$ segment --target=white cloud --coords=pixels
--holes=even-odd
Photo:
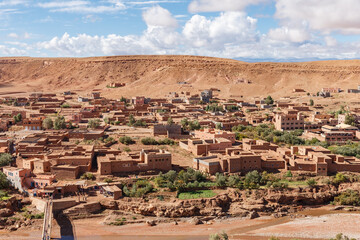
[[[163,27],[176,28],[178,25],[177,21],[168,10],[159,6],[154,6],[144,11],[142,15],[145,22],[149,27]]]
[[[98,1],[102,4],[96,4],[96,1],[92,2],[91,1],[77,0],[73,0],[71,1],[52,1],[43,3],[39,3],[38,6],[42,8],[48,9],[52,12],[57,12],[80,13],[84,14],[89,13],[108,13],[120,11],[126,9],[126,6],[119,0]]]
[[[0,45],[0,53],[6,56],[22,56],[26,55],[27,51],[19,49],[13,47],[3,46],[5,45]]]
[[[345,34],[360,34],[360,13],[359,15],[360,4],[360,0],[281,0],[277,0],[276,5],[276,12],[275,17],[279,19],[283,22],[295,26],[304,25],[304,21],[308,25],[310,29],[321,31],[323,33],[329,33],[335,31]]]
[[[193,13],[200,12],[213,12],[232,11],[242,11],[249,5],[254,5],[265,2],[269,2],[269,0],[193,0],[189,5],[188,7],[189,11]]]
[[[270,30],[268,34],[268,37],[273,40],[297,43],[302,43],[311,39],[311,35],[310,34],[307,30],[299,28],[280,27],[282,28],[270,29]]]
[[[8,37],[13,38],[19,38],[18,34],[14,33],[10,33],[9,32]]]
[[[194,15],[185,25],[183,30],[183,34],[188,43],[189,44],[195,47],[216,48],[222,48],[226,44],[238,44],[247,41],[254,41],[257,35],[256,30],[256,24],[257,20],[246,16],[246,14],[242,12],[227,12],[219,14],[221,15],[213,19],[198,15]]]

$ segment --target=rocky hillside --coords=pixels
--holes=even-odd
[[[248,63],[227,59],[191,56],[115,56],[113,57],[79,58],[0,58],[0,94],[12,92],[43,92],[48,91],[55,92],[67,90],[86,92],[96,89],[102,91],[105,96],[114,97],[124,96],[143,95],[155,97],[163,95],[171,91],[189,91],[194,93],[207,88],[220,88],[222,97],[258,97],[270,94],[277,96],[290,96],[293,88],[301,88],[311,92],[316,92],[323,87],[357,88],[360,81],[360,61],[356,60],[340,61],[331,61],[296,63]],[[112,82],[121,82],[127,84],[122,88],[109,88],[105,87]]]

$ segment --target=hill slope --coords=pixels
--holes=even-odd
[[[0,93],[15,92],[58,92],[68,90],[86,92],[99,88],[105,96],[113,97],[143,95],[154,97],[159,97],[171,91],[188,91],[196,93],[200,90],[213,87],[220,89],[222,97],[238,97],[242,95],[246,97],[266,96],[270,94],[276,97],[290,95],[293,88],[301,88],[311,92],[317,92],[323,87],[357,88],[360,81],[360,61],[358,60],[293,63],[248,63],[227,59],[191,56],[116,56],[112,57],[76,58],[0,58]],[[127,84],[122,88],[111,89],[106,87],[110,82],[122,82]],[[248,81],[252,83],[245,83],[241,80]],[[186,84],[179,84],[179,82],[186,82]]]

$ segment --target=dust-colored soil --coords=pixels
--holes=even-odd
[[[302,63],[248,63],[227,59],[192,56],[116,56],[112,57],[76,58],[0,58],[0,94],[15,93],[23,92],[58,91],[70,90],[82,92],[88,92],[94,90],[101,90],[104,96],[113,97],[143,95],[154,97],[162,96],[172,91],[188,91],[196,94],[200,90],[213,87],[221,90],[220,96],[237,98],[241,96],[250,97],[264,96],[271,94],[275,97],[287,96],[292,95],[292,88],[302,88],[310,92],[315,93],[323,87],[357,88],[359,82],[360,70],[360,60],[308,62]],[[112,82],[119,82],[126,83],[126,87],[118,88],[109,88],[105,87]],[[249,81],[249,84],[239,80]],[[179,82],[186,82],[186,84],[179,84]]]
[[[335,212],[330,210],[332,207],[327,206],[317,209],[304,211],[308,216],[292,219],[287,217],[276,219],[269,217],[263,217],[251,220],[240,218],[234,218],[212,222],[211,224],[193,225],[186,222],[179,222],[177,226],[173,223],[165,223],[151,227],[144,223],[138,224],[130,224],[122,226],[114,226],[104,225],[101,218],[74,220],[72,222],[74,232],[77,239],[99,239],[103,240],[124,239],[143,239],[152,240],[159,239],[194,240],[207,239],[210,234],[224,231],[228,233],[231,239],[237,239],[250,240],[255,239],[266,240],[272,236],[279,237],[283,240],[292,239],[301,239],[305,240],[322,239],[329,239],[335,237],[336,234],[341,233],[353,238],[360,239],[360,233],[358,227],[360,223],[360,214],[356,213]],[[19,240],[24,239],[39,239],[40,234],[40,230],[22,230],[11,233],[0,232],[0,239],[15,239]],[[59,227],[55,224],[52,237],[60,238],[60,232]]]

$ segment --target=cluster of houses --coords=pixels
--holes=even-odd
[[[85,173],[92,172],[98,176],[121,175],[144,172],[165,172],[173,169],[172,153],[156,147],[150,150],[143,150],[135,152],[127,152],[111,146],[112,142],[95,145],[91,141],[108,138],[109,134],[117,131],[116,125],[134,125],[138,123],[142,127],[151,128],[154,137],[165,137],[174,139],[179,143],[179,147],[191,153],[194,157],[191,167],[212,174],[217,172],[230,173],[245,173],[252,170],[269,171],[280,171],[284,170],[312,172],[318,175],[325,175],[339,171],[360,172],[360,160],[354,157],[346,157],[333,154],[327,149],[321,147],[305,146],[280,147],[276,145],[262,140],[244,139],[240,142],[236,140],[236,136],[232,128],[241,125],[273,124],[278,131],[304,130],[303,137],[310,139],[314,138],[333,144],[343,144],[349,141],[355,141],[360,138],[358,127],[360,116],[360,109],[354,108],[347,111],[355,118],[354,125],[346,125],[346,114],[333,115],[322,112],[323,106],[318,104],[311,106],[307,103],[297,103],[284,99],[268,105],[264,99],[257,99],[250,101],[217,98],[218,90],[210,88],[192,96],[189,92],[172,92],[163,98],[150,98],[139,96],[128,99],[123,98],[115,100],[102,97],[100,92],[96,91],[86,95],[79,95],[69,91],[62,94],[51,94],[35,93],[25,97],[0,97],[0,117],[0,153],[11,153],[17,162],[10,167],[3,167],[3,171],[15,187],[26,193],[36,195],[57,191],[61,193],[78,190],[82,183],[76,180]],[[58,116],[64,117],[65,127],[56,130],[44,128],[44,121],[49,118],[55,121]],[[98,118],[100,125],[89,128],[89,122]],[[116,191],[108,187],[102,190],[108,193]],[[324,92],[334,92],[330,89],[323,89]],[[111,87],[122,87],[116,84]]]

